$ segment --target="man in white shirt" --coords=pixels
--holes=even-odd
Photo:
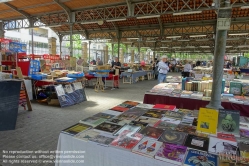
[[[158,79],[158,83],[161,83],[166,82],[166,76],[169,70],[169,68],[167,64],[165,63],[167,60],[167,56],[163,56],[162,55],[161,60],[158,64],[158,73],[159,71]]]
[[[186,63],[184,66],[184,77],[189,77],[190,73],[190,71],[192,70],[192,66],[191,65],[187,60]]]

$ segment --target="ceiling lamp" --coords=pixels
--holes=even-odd
[[[145,41],[148,42],[157,42],[155,41],[147,40],[149,41]]]
[[[141,16],[137,17],[137,19],[141,19],[152,18],[157,18],[161,16],[159,15],[149,15],[147,16]]]
[[[210,46],[199,46],[202,48],[210,48]]]
[[[129,40],[138,40],[140,38],[126,38]]]
[[[159,47],[162,48],[169,48],[167,47]]]
[[[106,22],[110,22],[121,21],[126,21],[126,18],[122,19],[118,19],[106,20]]]
[[[190,35],[191,38],[200,37],[206,37],[208,35]]]
[[[248,9],[249,7],[249,6],[242,6],[241,9]]]
[[[227,34],[232,36],[239,35],[248,35],[249,33],[238,33],[234,34]]]
[[[249,45],[241,45],[239,46],[238,47],[238,48],[242,48],[247,47],[249,48]]]
[[[163,40],[160,42],[172,42],[172,40]]]
[[[169,37],[165,37],[168,38],[180,38],[182,36],[167,36]]]
[[[183,40],[177,40],[179,41],[186,42],[191,40],[181,39]]]
[[[190,11],[188,12],[183,12],[177,13],[173,13],[173,16],[182,15],[195,14],[202,13],[202,11]]]

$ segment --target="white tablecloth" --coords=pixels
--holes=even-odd
[[[71,166],[75,165],[88,166],[167,166],[174,166],[176,165],[172,164],[166,162],[143,156],[133,153],[129,151],[118,149],[119,148],[101,146],[96,144],[92,142],[85,142],[81,140],[75,138],[69,135],[61,133],[59,137],[57,149],[59,151],[85,151],[84,158],[84,162],[83,164],[61,163],[57,163],[54,165],[59,166]]]

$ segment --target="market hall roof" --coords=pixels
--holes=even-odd
[[[186,51],[198,50],[203,52],[212,50],[214,46],[214,35],[216,31],[217,15],[217,11],[220,5],[214,0],[154,0],[150,1],[146,0],[11,0],[0,0],[0,19],[5,30],[46,26],[51,28],[59,35],[64,36],[65,41],[71,30],[73,34],[80,34],[89,39],[112,39],[112,42],[117,42],[118,38],[125,42],[131,42],[135,46],[155,48],[172,49],[181,51],[182,47]],[[227,51],[235,52],[243,50],[243,45],[248,45],[249,34],[249,0],[231,0],[232,13],[231,18],[231,27],[229,31],[227,45],[233,47],[227,47]]]

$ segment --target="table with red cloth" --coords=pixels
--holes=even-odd
[[[186,98],[181,98],[168,96],[164,96],[156,94],[147,93],[144,96],[144,100],[142,101],[146,104],[163,104],[176,105],[176,108],[183,108],[187,109],[194,110],[194,109],[199,110],[200,107],[205,107],[208,105],[209,101],[205,101],[196,99]],[[249,117],[249,105],[246,105],[228,102],[222,102],[221,106],[222,105],[225,109],[235,110],[239,110],[241,116],[245,116]]]

